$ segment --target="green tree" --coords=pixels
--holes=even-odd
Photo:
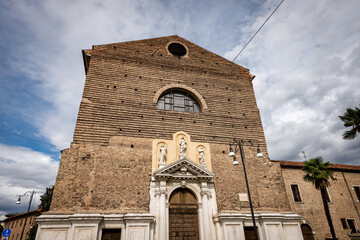
[[[46,188],[46,190],[45,192],[40,198],[41,203],[40,204],[38,207],[42,209],[41,210],[42,212],[49,211],[52,199],[53,192],[54,188],[54,186],[52,187]]]
[[[0,225],[0,236],[2,236],[2,233],[4,229],[2,225]]]
[[[336,236],[328,204],[328,198],[327,189],[330,185],[329,179],[335,180],[333,176],[333,172],[328,169],[332,165],[329,161],[324,163],[322,157],[315,157],[317,158],[312,158],[307,161],[304,161],[304,165],[303,170],[306,174],[304,176],[304,180],[312,182],[317,190],[320,190],[326,216],[332,237],[333,239],[337,239]]]
[[[356,137],[357,133],[360,133],[360,109],[356,107],[354,109],[348,108],[347,109],[343,116],[337,116],[344,122],[344,126],[347,127],[352,127],[352,129],[347,131],[343,134],[343,139],[353,139]]]
[[[35,240],[37,231],[38,225],[34,225],[36,226],[32,226],[32,227],[28,233],[28,236],[27,234],[26,240]]]

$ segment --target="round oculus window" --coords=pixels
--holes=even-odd
[[[186,55],[187,52],[186,49],[182,44],[178,43],[171,43],[168,47],[169,52],[173,55],[179,57]]]

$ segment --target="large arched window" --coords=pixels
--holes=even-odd
[[[194,112],[200,112],[200,106],[196,99],[187,92],[176,90],[170,90],[161,95],[159,99],[158,98],[157,107],[158,109],[169,110],[177,111]]]

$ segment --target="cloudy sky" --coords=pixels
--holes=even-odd
[[[281,0],[230,0],[226,1],[212,0],[78,0],[10,0],[0,2],[0,214],[26,211],[27,196],[20,206],[14,204],[18,195],[30,190],[43,191],[47,187],[54,184],[60,157],[60,150],[70,146],[85,78],[81,49],[90,49],[93,45],[142,39],[177,34],[231,61],[278,4]],[[286,0],[236,61],[257,76],[253,82],[271,159],[301,161],[303,157],[301,151],[305,151],[307,158],[322,155],[326,161],[343,164],[360,164],[360,137],[351,141],[344,141],[341,136],[345,130],[338,116],[343,114],[348,107],[360,106],[360,62],[360,0]]]

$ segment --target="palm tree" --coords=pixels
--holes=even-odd
[[[344,135],[343,133],[343,138],[346,139],[353,139],[356,137],[357,133],[360,133],[360,109],[356,107],[354,109],[348,108],[347,109],[343,116],[339,116],[340,119],[344,122],[344,126],[347,127],[352,127],[352,129],[348,131],[345,131]]]
[[[333,172],[328,169],[332,164],[329,162],[323,162],[323,158],[319,156],[320,157],[312,158],[308,161],[304,161],[304,165],[303,170],[306,174],[304,176],[304,180],[312,182],[315,186],[316,189],[320,190],[324,207],[325,213],[330,229],[331,234],[333,239],[337,239],[335,233],[329,208],[328,203],[329,199],[328,198],[327,189],[330,185],[329,179],[334,180]]]

